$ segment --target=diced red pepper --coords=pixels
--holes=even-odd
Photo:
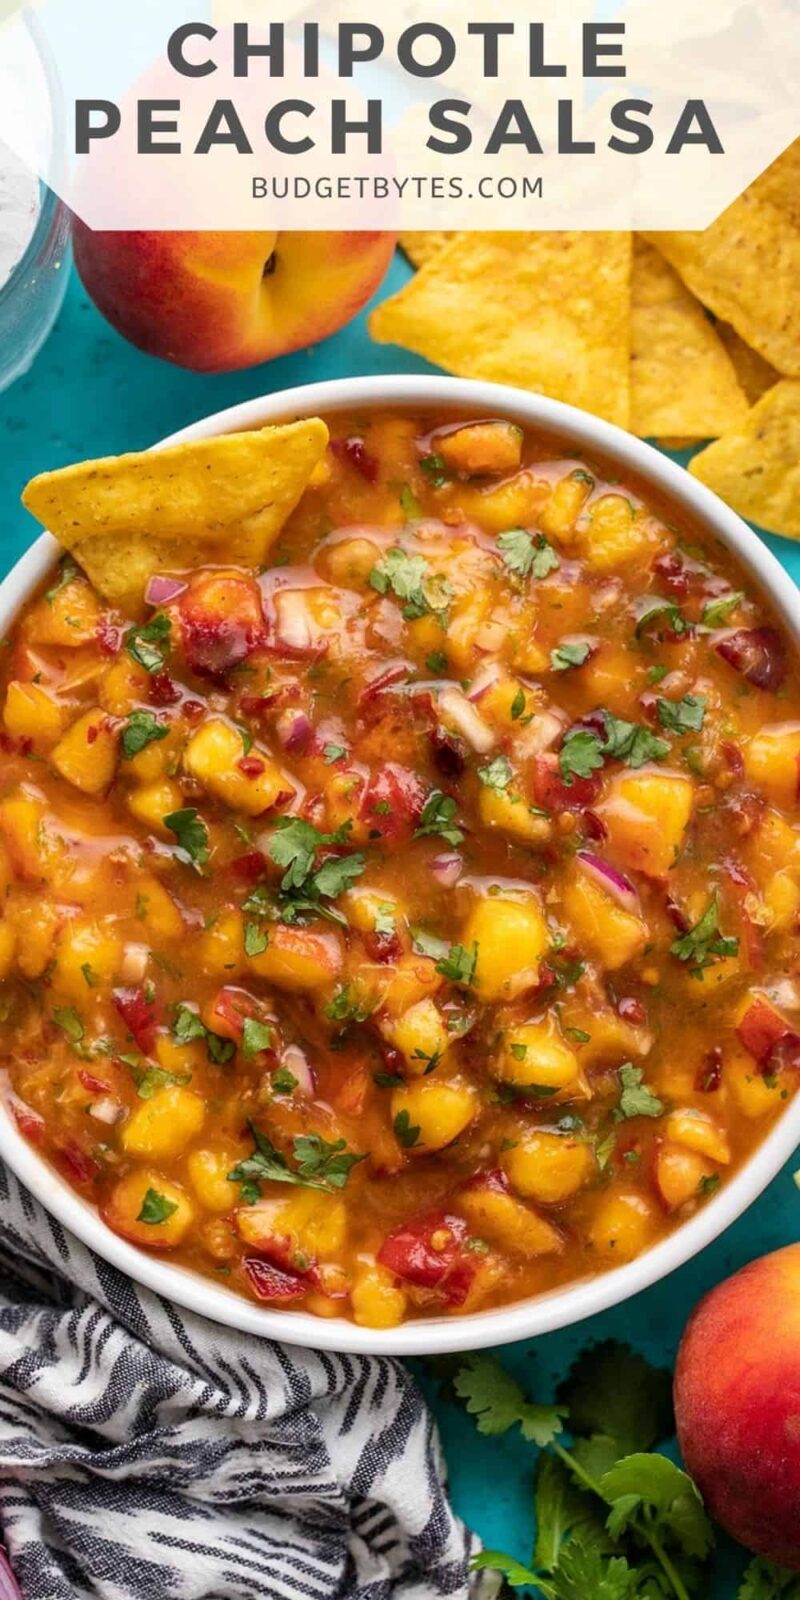
[[[302,1298],[307,1292],[309,1286],[307,1281],[296,1273],[290,1272],[261,1257],[246,1257],[243,1262],[244,1271],[254,1292],[259,1299],[284,1302]]]
[[[767,1072],[778,1056],[783,1064],[796,1064],[800,1062],[800,1037],[765,996],[756,996],[735,1029],[743,1046],[758,1064],[762,1072]]]
[[[254,649],[265,643],[266,629],[259,586],[254,580],[241,576],[211,574],[200,578],[185,591],[178,604],[183,652],[190,668],[199,675],[215,678],[223,677],[234,667],[240,665]]]
[[[111,996],[116,1009],[139,1048],[146,1055],[150,1054],[154,1047],[159,1019],[159,1011],[154,999],[149,999],[141,986],[114,989]]]
[[[56,1155],[59,1164],[66,1169],[68,1175],[73,1182],[84,1186],[89,1184],[99,1171],[99,1165],[92,1157],[82,1150],[73,1140],[58,1149]]]
[[[45,1127],[44,1119],[36,1112],[24,1103],[14,1099],[11,1106],[16,1123],[22,1135],[32,1143],[39,1145],[43,1142]]]
[[[247,885],[253,885],[258,882],[264,877],[267,867],[267,859],[261,851],[255,849],[245,853],[231,861],[228,870],[240,882]]]
[[[377,1255],[378,1261],[403,1280],[417,1287],[434,1291],[450,1305],[462,1304],[466,1297],[476,1270],[476,1260],[464,1254],[464,1246],[468,1233],[468,1226],[464,1218],[442,1211],[404,1223],[387,1236]]]
[[[82,1086],[88,1093],[98,1095],[107,1095],[111,1093],[111,1086],[107,1083],[97,1078],[93,1074],[80,1069],[77,1075]]]
[[[421,817],[426,798],[425,786],[415,773],[409,769],[390,762],[371,774],[361,802],[360,818],[385,839],[396,841],[409,836]]]
[[[237,767],[240,773],[248,778],[254,778],[260,776],[265,770],[265,763],[263,759],[257,756],[251,755],[245,755],[240,758],[237,763]]]
[[[722,1048],[716,1044],[706,1053],[696,1075],[695,1082],[695,1087],[698,1092],[705,1093],[714,1093],[721,1087],[723,1062]]]
[[[149,696],[151,703],[160,706],[169,706],[177,704],[181,697],[180,690],[166,669],[151,675],[149,686]]]
[[[533,784],[536,803],[548,812],[580,811],[593,806],[599,795],[601,786],[601,777],[597,772],[587,777],[574,776],[571,784],[567,784],[561,773],[558,756],[553,752],[545,752],[535,756]]]
[[[117,655],[121,647],[122,635],[123,631],[121,627],[112,623],[108,617],[103,616],[99,619],[96,630],[96,635],[98,646],[102,654],[112,656]]]
[[[750,966],[755,969],[763,968],[765,957],[763,939],[760,928],[753,920],[749,909],[750,905],[757,897],[757,885],[750,872],[732,857],[726,857],[722,862],[722,868],[732,885],[739,909],[742,921],[745,949]]]
[[[224,986],[216,995],[211,1010],[214,1031],[239,1043],[242,1037],[244,1020],[251,1019],[269,1022],[263,1004],[245,989],[234,986]]]
[[[367,451],[363,438],[356,436],[340,437],[330,439],[330,449],[336,460],[351,465],[368,483],[375,485],[378,479],[379,467],[378,459]]]

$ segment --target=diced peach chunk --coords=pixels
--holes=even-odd
[[[538,981],[540,963],[550,943],[548,928],[537,901],[532,895],[518,900],[497,897],[481,899],[475,905],[462,932],[462,944],[468,952],[477,946],[473,982],[481,1000],[489,1002],[511,999],[535,986]]]
[[[479,797],[479,811],[481,821],[486,828],[503,832],[531,844],[539,844],[548,840],[552,834],[552,824],[549,818],[530,808],[527,802],[519,793],[512,790],[499,790],[482,785]]]
[[[391,1114],[397,1132],[398,1118],[402,1119],[399,1127],[405,1130],[404,1135],[399,1135],[401,1144],[411,1154],[423,1154],[442,1149],[451,1143],[467,1128],[479,1109],[478,1097],[474,1088],[465,1081],[438,1082],[433,1078],[422,1077],[413,1081],[404,1087],[393,1090],[391,1098]],[[411,1134],[416,1129],[416,1137],[412,1139]]]
[[[716,1170],[712,1162],[700,1153],[678,1144],[667,1141],[660,1144],[656,1154],[654,1166],[654,1179],[660,1198],[668,1211],[674,1211],[702,1194],[704,1182],[714,1178]]]
[[[693,785],[690,779],[675,772],[642,771],[618,773],[612,780],[605,798],[596,808],[608,831],[610,856],[622,867],[660,878],[666,875],[677,859],[692,812],[693,800]]]
[[[128,715],[137,705],[148,700],[150,683],[149,673],[124,650],[103,673],[98,689],[98,698],[103,709],[112,715],[122,717]]]
[[[355,1281],[351,1290],[351,1303],[355,1322],[360,1326],[376,1328],[389,1328],[397,1326],[402,1321],[406,1310],[407,1298],[393,1276],[388,1270],[373,1262],[362,1262],[357,1266]]]
[[[37,744],[48,747],[60,737],[66,718],[65,710],[41,686],[31,682],[11,681],[8,686],[3,716],[5,730],[14,738],[30,738]]]
[[[494,1077],[518,1087],[537,1086],[548,1092],[565,1090],[577,1084],[579,1076],[578,1058],[549,1023],[521,1023],[509,1027],[504,1033],[500,1053],[490,1062],[490,1069]]]
[[[728,1164],[731,1159],[730,1145],[726,1134],[716,1121],[706,1113],[696,1108],[689,1107],[673,1110],[666,1119],[665,1131],[667,1138],[673,1142],[721,1164]]]
[[[425,1075],[441,1060],[450,1047],[452,1041],[440,1012],[431,998],[424,998],[416,1003],[394,1021],[388,1019],[382,1023],[381,1031],[388,1040],[403,1056],[408,1070],[415,1075]]]
[[[127,804],[134,817],[152,831],[167,839],[174,841],[174,834],[167,828],[164,818],[183,808],[183,794],[178,784],[170,779],[164,778],[153,783],[144,784],[136,787],[127,795]]]
[[[800,724],[794,722],[764,726],[746,746],[743,752],[746,776],[750,783],[777,805],[789,808],[796,804],[800,790]]]
[[[522,430],[514,424],[502,421],[490,421],[461,427],[451,432],[437,435],[434,443],[435,451],[452,470],[471,476],[514,472],[520,465],[523,436]]]
[[[588,1239],[592,1249],[610,1264],[627,1261],[639,1254],[654,1240],[657,1224],[657,1214],[652,1204],[637,1190],[616,1188],[609,1191],[601,1200],[589,1226]]]
[[[258,816],[275,804],[280,795],[290,796],[294,789],[267,753],[256,746],[245,755],[241,733],[221,718],[208,718],[198,729],[189,742],[184,755],[184,767],[206,790],[236,810],[251,816]]]
[[[611,492],[594,501],[589,513],[588,526],[581,540],[585,562],[592,571],[604,573],[629,566],[640,560],[648,554],[654,543],[645,518],[636,515],[633,505],[625,496]]]
[[[202,1128],[205,1118],[205,1105],[202,1098],[187,1088],[179,1086],[164,1086],[139,1105],[124,1125],[121,1136],[123,1147],[128,1154],[147,1159],[170,1159],[181,1154],[190,1141]]]
[[[227,1214],[238,1204],[239,1196],[237,1185],[229,1180],[228,1175],[242,1157],[230,1147],[196,1149],[187,1156],[186,1165],[191,1185],[200,1203],[206,1210],[220,1214]]]
[[[101,1208],[103,1219],[114,1231],[137,1245],[156,1250],[172,1249],[179,1245],[194,1222],[195,1214],[194,1208],[185,1191],[176,1183],[151,1169],[135,1169],[121,1178]]]
[[[98,707],[85,713],[72,724],[52,751],[51,762],[58,773],[85,794],[100,795],[108,789],[113,779],[116,767],[119,737],[102,708]]]
[[[563,1238],[557,1228],[533,1211],[505,1189],[502,1182],[493,1182],[490,1174],[488,1180],[478,1181],[462,1190],[458,1198],[458,1208],[468,1221],[476,1234],[486,1238],[498,1246],[526,1258],[544,1254],[559,1253],[563,1247]]]
[[[53,988],[58,995],[66,997],[78,1006],[89,999],[93,988],[100,984],[109,988],[119,973],[122,957],[122,942],[109,918],[96,921],[70,923],[59,940],[52,980]]]
[[[565,913],[577,937],[578,945],[599,961],[606,970],[613,971],[632,960],[642,952],[647,939],[647,928],[643,921],[623,908],[584,872],[577,870],[565,885],[562,902]]]
[[[79,576],[53,590],[49,598],[43,598],[28,615],[24,625],[28,636],[38,644],[70,648],[75,648],[94,640],[100,616],[99,603],[90,585]]]
[[[558,1204],[569,1198],[588,1182],[596,1168],[591,1145],[568,1134],[541,1129],[521,1130],[519,1136],[501,1156],[503,1168],[513,1189],[524,1197],[534,1199],[543,1204]]]
[[[280,988],[295,991],[315,990],[330,984],[340,971],[342,964],[342,951],[338,936],[332,932],[318,933],[307,929],[272,923],[262,936],[267,939],[266,948],[248,956],[250,968],[258,975]]]

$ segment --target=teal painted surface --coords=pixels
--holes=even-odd
[[[117,336],[95,312],[73,278],[57,327],[28,375],[0,398],[0,563],[4,572],[30,543],[36,527],[19,504],[20,489],[32,473],[82,458],[142,447],[208,413],[250,397],[299,383],[351,374],[434,370],[411,355],[369,342],[362,318],[317,348],[241,373],[209,377],[183,372],[138,353]],[[671,1365],[683,1325],[693,1305],[708,1288],[749,1259],[797,1238],[800,1227],[800,1196],[791,1181],[791,1163],[735,1228],[680,1271],[633,1301],[570,1330],[510,1348],[503,1356],[516,1373],[545,1397],[586,1340],[612,1337],[629,1340],[659,1364]],[[457,1507],[490,1547],[502,1547],[527,1560],[531,1521],[531,1450],[515,1440],[480,1440],[470,1422],[453,1408],[435,1401],[450,1467],[452,1493]],[[770,544],[796,581],[800,581],[800,547],[772,538]],[[733,1596],[736,1555],[723,1549],[717,1600]],[[398,287],[407,271],[398,259],[386,287]]]

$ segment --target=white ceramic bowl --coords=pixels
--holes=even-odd
[[[359,1327],[343,1319],[318,1319],[304,1312],[265,1308],[185,1269],[142,1252],[107,1229],[95,1209],[74,1192],[21,1136],[9,1111],[0,1105],[0,1155],[51,1213],[100,1256],[142,1284],[183,1307],[234,1328],[304,1346],[356,1353],[417,1355],[496,1346],[568,1326],[637,1294],[691,1258],[738,1218],[777,1173],[800,1141],[800,1099],[798,1095],[742,1169],[687,1222],[632,1262],[511,1305],[467,1315],[431,1316],[385,1332]],[[160,442],[162,446],[300,416],[373,406],[457,407],[475,415],[506,415],[628,470],[729,548],[773,608],[800,649],[800,594],[769,550],[744,523],[713,494],[665,456],[615,427],[566,405],[512,388],[445,377],[379,376],[334,380],[258,398],[205,419]],[[6,634],[22,605],[52,566],[59,548],[47,533],[39,539],[0,586],[0,634]]]

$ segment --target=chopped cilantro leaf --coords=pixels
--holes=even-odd
[[[249,1059],[261,1052],[270,1049],[273,1038],[273,1030],[269,1024],[265,1023],[254,1017],[247,1016],[243,1020],[241,1045],[243,1058]]]
[[[422,509],[416,497],[408,484],[403,484],[400,495],[400,502],[404,517],[406,521],[412,521],[419,520],[422,516]]]
[[[525,528],[514,528],[498,535],[497,542],[504,564],[509,572],[522,578],[530,576],[540,580],[559,568],[560,562],[556,553],[542,534],[531,535]]]
[[[418,1143],[421,1130],[420,1125],[412,1125],[408,1110],[403,1109],[394,1117],[393,1128],[396,1138],[403,1148],[412,1148]]]
[[[674,634],[679,637],[689,631],[690,625],[683,616],[678,606],[674,601],[651,595],[644,597],[635,628],[635,635],[637,639],[649,631],[654,623],[659,621]]]
[[[459,944],[452,946],[447,956],[437,962],[436,971],[449,981],[467,986],[473,985],[478,955],[478,944],[474,941],[470,950]]]
[[[128,717],[121,733],[121,746],[123,759],[130,760],[151,743],[166,738],[169,732],[167,724],[158,720],[152,712],[144,710],[135,710]]]
[[[510,708],[510,714],[512,722],[518,720],[523,714],[525,710],[526,700],[524,691],[521,686],[515,695]]]
[[[491,789],[502,791],[506,789],[511,780],[512,774],[511,766],[507,758],[501,754],[493,759],[487,766],[478,769],[478,777],[481,783]]]
[[[452,846],[458,846],[463,840],[463,831],[454,823],[457,807],[455,799],[434,789],[428,796],[417,827],[414,832],[413,838],[435,835],[441,837]]]
[[[71,1007],[57,1007],[53,1010],[52,1019],[55,1024],[64,1034],[70,1044],[76,1047],[82,1044],[85,1034],[85,1029],[83,1021],[76,1009]]]
[[[375,1007],[375,1002],[361,998],[351,990],[348,984],[339,989],[324,1009],[325,1016],[331,1021],[361,1023],[365,1022],[371,1015]]]
[[[281,1096],[291,1094],[297,1086],[299,1079],[285,1066],[281,1065],[271,1074],[270,1085],[274,1094]]]
[[[656,663],[649,667],[647,674],[647,680],[650,685],[655,684],[661,681],[668,674],[669,670],[667,665],[660,663]]]
[[[659,720],[662,726],[669,731],[680,734],[690,731],[699,731],[703,725],[707,703],[706,697],[687,694],[681,700],[673,701],[659,697],[656,702]]]
[[[333,743],[329,743],[324,746],[323,753],[324,761],[326,765],[330,765],[346,757],[347,751],[345,747]]]
[[[53,601],[60,591],[79,576],[79,568],[69,555],[62,558],[59,564],[58,576],[55,584],[45,592],[45,599],[51,606]]]
[[[150,1225],[160,1225],[178,1210],[178,1203],[169,1201],[166,1197],[153,1188],[149,1186],[144,1196],[137,1221]]]
[[[619,1070],[619,1076],[621,1091],[619,1102],[615,1112],[618,1121],[638,1116],[642,1116],[655,1118],[661,1116],[665,1108],[663,1102],[657,1098],[643,1081],[643,1070],[630,1063],[624,1063]]]
[[[170,648],[171,627],[169,617],[164,613],[159,613],[146,624],[129,629],[125,637],[125,647],[133,659],[149,673],[154,674],[163,670]]]
[[[691,963],[690,972],[693,976],[701,976],[703,969],[713,964],[713,958],[722,959],[735,957],[738,953],[739,942],[737,937],[721,935],[719,931],[719,906],[717,897],[713,896],[703,915],[695,926],[671,944],[669,952],[682,962]]]
[[[391,590],[398,599],[406,602],[404,613],[408,620],[425,615],[432,609],[424,591],[424,585],[429,575],[427,562],[421,555],[410,555],[399,547],[391,547],[380,559],[370,573],[369,580],[371,587],[381,594],[386,594]]]
[[[199,816],[196,808],[188,807],[171,813],[163,818],[165,826],[175,835],[178,848],[198,870],[202,870],[209,861],[209,837],[206,825]]]
[[[258,924],[248,919],[244,926],[244,944],[245,954],[250,958],[261,954],[267,949],[269,940],[267,931],[260,928]]]
[[[715,628],[725,625],[730,615],[745,598],[743,591],[732,591],[705,603],[702,615],[702,623],[710,628]]]
[[[431,453],[421,458],[419,466],[429,479],[434,488],[440,488],[449,480],[445,461],[442,456],[436,453]]]
[[[576,778],[588,778],[603,766],[604,745],[600,736],[591,730],[575,729],[567,731],[559,755],[559,768],[566,787],[570,787]]]
[[[353,1166],[364,1160],[364,1156],[348,1152],[344,1138],[331,1142],[316,1134],[294,1136],[293,1144],[294,1168],[290,1167],[286,1158],[272,1143],[268,1136],[250,1122],[249,1127],[255,1143],[254,1153],[236,1165],[227,1176],[231,1182],[257,1186],[262,1181],[281,1182],[330,1192],[344,1187]]]
[[[585,663],[590,653],[590,645],[585,642],[573,642],[565,641],[550,652],[550,663],[552,670],[562,672],[581,665]]]
[[[426,659],[426,666],[430,672],[436,675],[442,675],[447,671],[448,665],[448,660],[446,654],[441,650],[437,650],[430,653]]]

